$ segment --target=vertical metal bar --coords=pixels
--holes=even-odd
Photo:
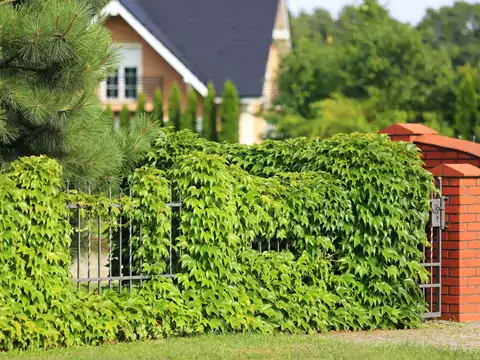
[[[90,291],[91,287],[91,280],[90,282],[91,276],[91,223],[90,225],[91,218],[91,214],[90,209],[87,209],[88,233],[88,266],[87,270],[88,286],[88,291]],[[88,195],[91,195],[91,185],[89,181],[87,183],[87,191]]]
[[[102,277],[101,270],[101,258],[102,254],[101,247],[102,243],[101,228],[101,217],[99,214],[98,219],[98,264],[97,262],[98,268],[98,277],[99,279]],[[98,283],[98,293],[101,294],[101,280],[99,280]]]
[[[122,267],[122,261],[123,253],[122,249],[123,235],[123,229],[122,212],[120,213],[119,226],[119,278],[120,276],[119,283],[119,293],[121,293],[122,289],[122,278],[123,274]],[[120,191],[120,200],[122,196],[122,191]]]
[[[133,226],[132,221],[132,217],[133,216],[129,215],[129,238],[128,242],[129,250],[129,291],[131,294],[132,290],[132,277],[133,275],[132,270],[133,266],[132,253],[132,228]],[[132,195],[132,184],[130,181],[129,186],[129,196],[131,199]]]
[[[278,239],[276,240],[277,244],[277,252],[280,252],[280,240]]]
[[[259,244],[259,252],[262,253],[262,239],[260,239]]]
[[[268,239],[268,251],[272,250],[271,249],[271,241],[272,240]]]
[[[108,226],[109,240],[109,287],[110,291],[112,288],[112,279],[111,281],[112,273],[112,232],[110,222]],[[111,181],[109,178],[108,183],[108,196],[111,201],[112,198]]]
[[[77,209],[77,261],[77,280],[81,279],[80,278],[81,266],[81,210],[79,206]],[[77,284],[77,289],[80,290],[81,285],[79,280]]]

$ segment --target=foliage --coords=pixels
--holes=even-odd
[[[338,65],[340,57],[340,52],[337,46],[327,45],[318,46],[312,41],[302,38],[293,53],[289,55],[282,61],[279,76],[279,95],[277,100],[288,113],[297,114],[308,119],[313,113],[312,104],[318,101],[326,98],[340,87],[341,81],[341,77],[338,71]]]
[[[170,91],[168,105],[168,116],[169,126],[174,126],[176,130],[180,130],[181,123],[180,125],[182,115],[181,112],[181,96],[180,89],[177,84],[174,84]]]
[[[130,112],[128,106],[124,104],[121,109],[120,114],[119,112],[120,129],[122,129],[128,132],[132,127],[131,121],[131,117]]]
[[[136,110],[136,115],[145,115],[147,114],[146,109],[146,103],[147,101],[146,94],[142,92],[138,94]]]
[[[154,93],[153,104],[153,108],[152,119],[157,122],[159,122],[160,126],[163,127],[165,126],[164,121],[163,97],[163,94],[161,90],[162,89],[157,88]]]
[[[283,60],[279,77],[280,94],[277,103],[283,111],[274,111],[271,122],[274,126],[296,130],[288,124],[294,119],[314,120],[318,117],[314,104],[333,97],[335,93],[363,104],[368,123],[389,125],[404,121],[425,123],[433,117],[445,132],[449,133],[455,111],[454,107],[457,76],[452,66],[451,54],[442,47],[437,47],[425,42],[421,32],[392,18],[386,9],[376,0],[364,0],[362,5],[345,7],[336,21],[324,11],[318,10],[311,14],[303,13],[292,23],[295,43],[294,51]],[[364,128],[363,119],[352,116],[349,128]],[[306,132],[315,137],[315,128],[308,130],[309,123],[313,128],[319,124],[315,121],[304,121]],[[283,137],[295,137],[296,133],[283,132]],[[342,124],[333,124],[332,129],[342,130]],[[282,133],[281,128],[271,133]]]
[[[1,26],[0,47],[0,113],[4,113],[0,118],[0,166],[4,167],[17,158],[23,156],[45,154],[60,160],[70,173],[71,164],[82,164],[83,175],[95,178],[115,174],[122,165],[122,155],[111,134],[111,119],[105,116],[94,93],[100,82],[114,71],[116,59],[115,51],[111,49],[111,36],[102,23],[92,21],[93,16],[105,5],[106,1],[66,1],[55,0],[49,1],[33,0],[27,1],[3,2],[0,6],[0,22]],[[106,152],[113,155],[106,160],[104,156],[91,156]],[[91,148],[92,152],[85,152],[84,148]]]
[[[479,106],[478,102],[479,98],[479,95],[476,90],[475,86],[473,73],[471,67],[467,65],[458,89],[455,118],[455,127],[457,134],[470,141],[475,134],[475,130],[480,126],[480,116],[478,112]]]
[[[181,119],[181,130],[190,130],[196,133],[197,116],[198,100],[196,92],[192,89],[188,93],[187,105]]]
[[[216,92],[213,83],[209,81],[208,87],[208,91],[207,95],[204,100],[203,113],[203,117],[202,136],[206,139],[212,141],[218,141],[217,126],[217,106],[215,101],[216,97]]]
[[[444,6],[437,10],[433,9],[428,9],[427,14],[417,27],[421,31],[426,42],[437,48],[442,47],[447,48],[452,57],[453,64],[456,66],[462,66],[468,63],[474,66],[480,61],[480,4],[475,4],[462,1],[457,1],[451,6]]]
[[[322,331],[412,327],[418,325],[425,310],[425,302],[416,282],[429,276],[420,264],[424,254],[417,249],[426,243],[425,227],[429,212],[429,194],[433,189],[432,177],[423,167],[417,150],[412,144],[391,142],[386,136],[352,134],[321,141],[302,138],[280,142],[269,141],[252,147],[210,142],[189,131],[176,131],[170,128],[160,132],[154,151],[149,153],[148,164],[133,173],[132,195],[121,199],[121,208],[112,207],[118,200],[72,192],[68,195],[60,193],[60,169],[57,163],[46,158],[27,158],[16,161],[0,181],[0,237],[0,267],[0,350],[21,349],[152,339],[168,336],[224,332],[301,333]],[[87,207],[93,217],[117,218],[121,215],[142,226],[142,247],[137,236],[133,240],[135,272],[139,270],[142,255],[142,272],[154,276],[140,289],[135,287],[130,295],[106,289],[101,295],[75,291],[68,278],[70,233],[66,201]],[[173,245],[169,239],[171,213],[167,205],[170,200],[169,181],[182,195],[181,234]],[[173,280],[155,277],[165,270],[170,244],[181,253],[181,270]]]
[[[220,136],[220,140],[232,143],[239,143],[239,129],[240,107],[240,101],[237,90],[235,86],[232,82],[228,81],[224,84],[224,89],[222,95],[222,105],[221,112],[222,126]]]

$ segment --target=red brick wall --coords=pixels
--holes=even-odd
[[[480,169],[470,165],[442,165],[432,170],[435,176],[443,176],[443,194],[449,197],[446,207],[446,221],[449,227],[443,232],[442,243],[442,319],[465,322],[472,321],[480,321]]]
[[[446,148],[418,143],[416,143],[417,147],[422,151],[422,158],[425,163],[425,167],[430,170],[439,165],[444,164],[470,164],[479,167],[480,165],[480,158],[471,154]]]
[[[425,163],[425,167],[435,175],[443,178],[443,195],[450,197],[446,203],[446,221],[448,228],[443,232],[442,241],[442,319],[465,322],[480,321],[480,168],[480,145],[472,142],[437,135],[435,131],[419,124],[396,124],[380,132],[390,136],[393,141],[406,141],[414,143],[422,152],[422,157]]]

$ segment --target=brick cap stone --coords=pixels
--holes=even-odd
[[[474,166],[470,164],[443,164],[438,166],[431,170],[431,172],[434,176],[443,177],[480,177],[480,168]]]
[[[395,135],[436,135],[437,133],[436,131],[422,124],[394,124],[378,132],[382,134]]]
[[[413,140],[415,144],[421,144],[433,146],[440,147],[469,154],[474,156],[480,158],[480,144],[465,140],[436,135],[423,135]]]

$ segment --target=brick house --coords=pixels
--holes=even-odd
[[[151,110],[153,93],[157,87],[163,90],[165,107],[168,92],[175,82],[180,86],[184,106],[189,89],[195,90],[199,98],[198,118],[201,122],[202,100],[206,96],[208,80],[213,82],[219,95],[222,91],[224,82],[229,79],[236,84],[241,100],[240,143],[251,144],[259,142],[266,127],[265,121],[257,115],[262,106],[271,104],[277,93],[277,75],[281,57],[291,50],[291,39],[286,0],[131,0],[113,0],[104,8],[102,16],[106,17],[105,26],[111,31],[114,44],[120,47],[120,64],[117,74],[101,84],[97,94],[103,106],[110,105],[116,113],[125,103],[132,112],[135,108],[137,96],[141,91],[147,95],[147,110]],[[216,102],[221,106],[220,96]]]

